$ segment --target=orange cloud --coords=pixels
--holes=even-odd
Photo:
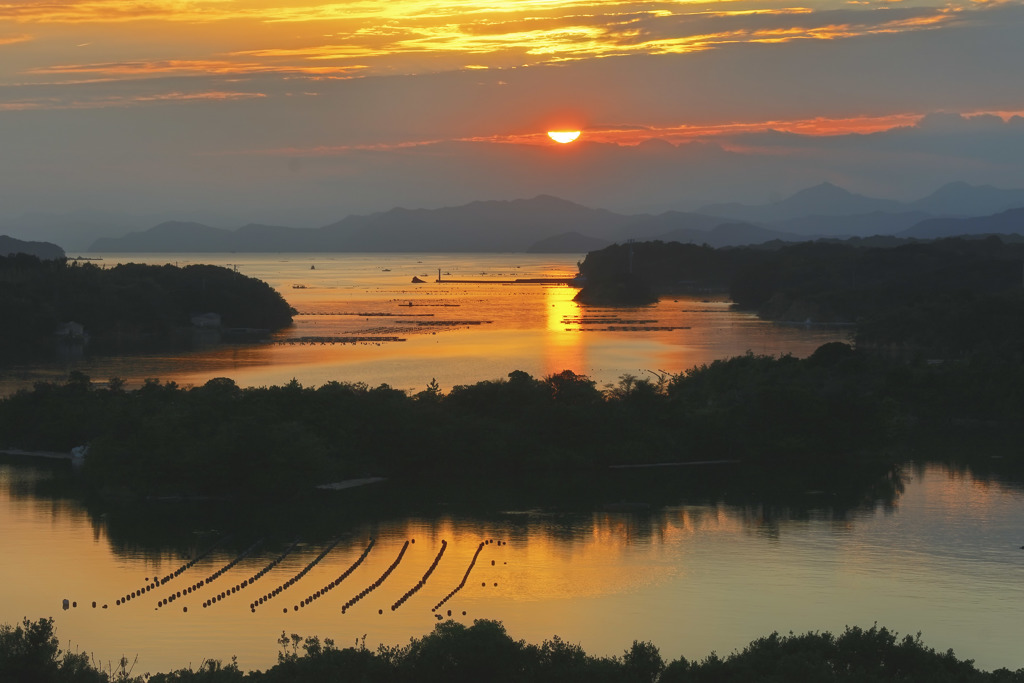
[[[304,67],[284,68],[252,61],[248,62],[224,60],[155,60],[147,61],[55,65],[31,70],[32,74],[100,74],[109,79],[125,77],[186,75],[235,75],[267,72],[312,75],[329,75],[342,76],[358,69],[360,67]]]
[[[150,103],[180,101],[218,101],[256,99],[266,97],[263,93],[217,91],[192,92],[173,92],[145,95],[124,96],[118,97],[111,96],[88,100],[77,100],[67,101],[49,98],[0,103],[0,111],[19,111],[67,109],[97,109],[115,107],[126,107]]]
[[[229,50],[230,54],[302,60],[389,59],[404,56],[441,55],[464,56],[448,66],[498,66],[481,61],[482,56],[499,61],[518,54],[527,64],[632,54],[684,53],[736,42],[781,42],[805,38],[826,39],[930,27],[945,21],[950,14],[941,9],[920,9],[915,16],[894,20],[876,10],[845,10],[847,22],[830,21],[830,11],[814,11],[804,7],[754,8],[692,12],[686,3],[649,4],[616,0],[579,2],[548,0],[496,3],[465,1],[442,5],[430,0],[393,1],[317,2],[197,0],[79,0],[59,4],[37,0],[0,4],[0,20],[45,25],[105,23],[110,24],[138,21],[200,25],[215,22],[232,22],[232,43],[251,43],[251,47]],[[309,24],[314,30],[296,36],[273,29],[273,24]],[[799,15],[806,18],[787,26],[776,26]],[[168,48],[174,45],[176,34],[167,37]],[[325,36],[339,38],[336,42],[322,40]]]
[[[529,0],[497,2],[466,0],[438,4],[435,0],[357,0],[338,2],[307,0],[0,0],[0,23],[32,24],[32,33],[0,36],[6,59],[0,65],[0,85],[50,86],[135,80],[141,83],[166,76],[197,77],[266,76],[284,78],[346,79],[385,74],[416,75],[439,72],[519,68],[630,56],[657,56],[702,52],[739,44],[832,41],[859,36],[927,31],[990,12],[929,7],[851,8],[844,3],[828,9],[781,5],[786,0],[731,0],[711,7],[684,2],[643,3],[632,0]],[[196,89],[215,91],[232,87],[210,81]],[[10,93],[7,107],[25,106],[23,97]],[[31,40],[49,49],[32,51],[19,45]],[[48,99],[30,99],[42,107]],[[67,95],[53,106],[66,106]]]
[[[908,113],[873,117],[855,117],[834,119],[821,117],[783,121],[773,120],[698,126],[602,126],[585,130],[583,136],[587,143],[627,146],[635,146],[651,140],[660,140],[676,145],[699,141],[716,141],[733,150],[748,149],[729,141],[743,135],[775,131],[818,137],[874,133],[900,127],[909,127],[921,120],[922,115]],[[552,146],[546,130],[537,132],[477,136],[443,139],[426,139],[387,144],[320,146],[305,148],[289,147],[247,151],[243,154],[295,157],[326,157],[340,155],[355,151],[385,151],[427,147],[450,143],[474,143],[507,145]],[[1002,112],[1002,118],[1008,118],[1018,113]]]
[[[73,0],[57,3],[47,0],[22,0],[18,2],[0,3],[0,19],[21,23],[53,24],[58,23],[116,23],[152,19],[171,21],[192,22],[217,19],[226,16],[222,10],[231,4],[223,0],[210,0],[191,2],[180,0],[153,0],[144,2],[131,0]]]
[[[0,46],[32,41],[32,36],[25,34],[21,34],[19,35],[0,35]]]

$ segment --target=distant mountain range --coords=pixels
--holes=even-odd
[[[524,252],[582,253],[631,239],[702,243],[715,247],[825,238],[868,237],[876,235],[927,238],[955,234],[1024,233],[1024,226],[1015,210],[1024,209],[1024,189],[1004,189],[953,182],[918,200],[907,202],[861,196],[829,183],[822,183],[774,203],[760,205],[712,204],[693,212],[625,215],[584,206],[551,196],[505,201],[483,201],[439,209],[396,209],[367,215],[353,215],[320,228],[306,228],[253,224],[230,230],[193,222],[165,222],[143,231],[96,239],[88,249],[95,252]]]
[[[623,215],[600,209],[590,208],[543,194],[532,199],[474,202],[458,207],[411,210],[399,208],[365,216],[352,216],[320,228],[292,228],[280,226],[247,225],[232,231],[194,223],[163,223],[150,229],[116,238],[98,238],[89,249],[96,252],[232,252],[270,252],[293,251],[326,252],[505,252],[550,251],[583,252],[628,239],[697,239],[704,241],[715,239],[713,230],[724,222],[718,217],[672,211],[661,215]],[[751,226],[756,242],[780,236]]]
[[[713,204],[702,207],[699,212],[759,224],[782,224],[817,217],[821,219],[836,217],[865,217],[865,223],[884,215],[906,215],[921,220],[925,217],[966,217],[988,215],[1014,208],[1024,207],[1024,189],[1002,189],[989,186],[974,186],[961,182],[946,184],[926,197],[912,202],[873,198],[849,192],[831,183],[825,183],[800,191],[785,199],[775,203],[752,206],[740,204]]]
[[[936,218],[925,220],[900,233],[901,236],[919,238],[936,238],[978,234],[1024,234],[1024,208],[1014,208],[992,215],[969,218]]]

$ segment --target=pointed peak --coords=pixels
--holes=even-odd
[[[854,195],[845,189],[830,182],[825,181],[817,185],[799,191],[792,195],[791,198],[802,197],[849,197]]]

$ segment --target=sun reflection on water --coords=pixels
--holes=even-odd
[[[569,329],[565,321],[579,315],[580,306],[572,299],[578,290],[566,287],[545,287],[544,304],[546,312],[546,334],[544,338],[544,365],[546,369],[545,375],[555,374],[567,369],[584,374],[587,367],[586,349],[582,335]]]

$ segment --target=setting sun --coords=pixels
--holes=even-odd
[[[562,144],[566,144],[575,141],[580,135],[580,131],[550,131],[546,134],[554,141]]]

